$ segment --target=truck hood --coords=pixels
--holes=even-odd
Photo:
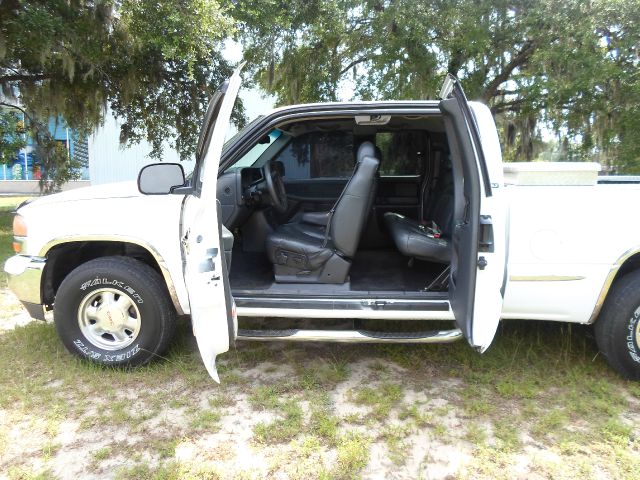
[[[97,199],[119,198],[138,197],[144,196],[138,190],[137,181],[129,181],[125,182],[113,183],[86,187],[71,190],[38,198],[29,202],[27,206],[39,206],[65,202],[72,202]]]

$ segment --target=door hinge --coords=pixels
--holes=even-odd
[[[480,256],[478,260],[477,265],[480,270],[484,270],[488,263],[484,256]]]

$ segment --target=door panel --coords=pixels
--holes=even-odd
[[[488,108],[482,105],[475,105],[472,110],[457,79],[449,76],[445,82],[443,99],[440,103],[450,147],[454,179],[454,205],[451,267],[449,281],[449,299],[457,324],[471,345],[480,351],[486,350],[493,340],[500,318],[502,306],[502,287],[505,271],[506,240],[504,206],[500,186],[503,182],[501,177],[490,178],[485,158],[487,152],[494,162],[502,162],[495,124]],[[477,125],[476,116],[482,119],[482,129]],[[479,239],[481,222],[483,230],[483,238]]]
[[[215,381],[219,382],[215,361],[217,355],[227,351],[235,336],[236,327],[235,310],[229,287],[219,213],[220,205],[216,198],[217,177],[222,147],[234,104],[240,87],[240,67],[215,95],[208,109],[206,120],[214,124],[205,124],[198,147],[197,163],[193,178],[195,183],[193,192],[185,197],[181,220],[181,239],[184,268],[184,277],[189,296],[192,325],[202,359],[209,374]]]
[[[332,206],[345,188],[348,178],[316,178],[312,179],[284,180],[287,197],[291,200],[304,204],[308,203],[313,204],[329,204]]]
[[[453,227],[451,243],[452,251],[451,255],[449,285],[449,298],[458,326],[473,347],[472,329],[473,325],[478,247],[478,228],[480,209],[480,190],[479,173],[476,166],[475,155],[464,117],[456,99],[450,98],[440,102],[440,107],[445,117],[445,126],[449,140],[454,182],[454,198]]]

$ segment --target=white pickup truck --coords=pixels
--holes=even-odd
[[[495,123],[487,106],[467,101],[457,79],[448,76],[438,101],[397,101],[311,104],[279,108],[253,121],[225,144],[224,140],[241,79],[238,70],[211,99],[197,148],[195,172],[186,180],[181,165],[162,163],[144,167],[135,183],[91,187],[40,198],[18,207],[14,223],[14,247],[17,254],[6,262],[11,287],[34,318],[44,318],[44,310],[53,310],[57,333],[70,352],[105,365],[141,365],[163,352],[170,342],[176,317],[189,314],[206,369],[218,381],[214,359],[237,340],[439,343],[465,338],[480,353],[490,346],[500,320],[525,319],[594,324],[598,345],[612,367],[627,378],[640,378],[640,223],[633,220],[633,209],[640,201],[638,185],[598,184],[596,168],[582,165],[579,172],[547,164],[548,175],[516,165],[505,177]]]

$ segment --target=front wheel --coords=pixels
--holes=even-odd
[[[640,380],[640,270],[624,276],[616,282],[606,299],[605,304],[595,326],[595,335],[598,346],[612,368],[625,378],[633,380]]]
[[[66,348],[73,354],[100,364],[116,366],[136,366],[145,364],[166,350],[175,328],[175,313],[161,276],[148,265],[129,257],[104,257],[84,263],[71,272],[64,280],[57,291],[54,306],[54,321],[59,336]]]

